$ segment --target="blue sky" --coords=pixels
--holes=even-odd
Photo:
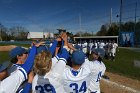
[[[59,28],[63,28],[67,29],[67,31],[75,33],[79,31],[80,31],[80,27],[83,32],[98,32],[102,24],[109,23],[110,19],[110,10],[112,7],[112,21],[117,23],[119,19],[115,16],[120,13],[119,12],[120,4],[120,0],[0,0],[0,21],[4,26],[9,28],[15,26],[21,26],[25,27],[30,31],[47,31],[54,32],[58,31],[55,29]],[[132,10],[128,12],[124,12],[125,16],[125,17],[131,14],[134,15],[134,8],[133,10],[136,1],[139,2],[138,4],[140,4],[140,3],[139,0],[123,0],[124,6],[124,10]],[[81,27],[80,24],[79,19],[81,19]],[[138,9],[140,10],[139,6]],[[126,8],[129,7],[131,8]]]

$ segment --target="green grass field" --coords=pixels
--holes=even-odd
[[[8,58],[8,53],[10,52],[4,52],[0,51],[0,63],[4,62],[5,61],[10,60],[9,56]],[[27,47],[27,48],[31,46],[30,44],[14,44],[12,45],[20,46]],[[7,46],[12,44],[0,44],[0,46]]]
[[[1,52],[0,50],[0,63],[4,62],[5,61],[9,60],[8,53],[9,52]]]
[[[140,60],[140,52],[135,52],[131,50],[125,49],[121,49],[120,47],[119,51],[116,56],[115,61],[108,60],[104,60],[104,62],[106,66],[108,72],[111,72],[116,73],[121,75],[126,76],[131,78],[140,80],[140,68],[136,67],[134,67],[134,65],[133,61],[136,60]],[[8,59],[9,59],[8,56],[8,52],[0,52],[0,63]]]
[[[107,71],[120,74],[121,75],[122,75],[135,79],[139,79],[140,81],[140,68],[134,66],[134,62],[132,61],[137,60],[139,60],[140,62],[140,52],[135,52],[131,50],[125,49],[121,49],[120,47],[119,52],[117,52],[116,57],[114,62],[110,60],[111,61],[105,60],[104,61],[104,62],[107,68]]]

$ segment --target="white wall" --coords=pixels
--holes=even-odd
[[[27,38],[27,39],[40,38],[40,39],[44,37],[43,36],[44,34],[46,39],[47,38],[50,36],[52,39],[54,36],[54,34],[53,33],[45,32],[29,32]]]

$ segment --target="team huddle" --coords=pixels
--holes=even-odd
[[[90,52],[91,57],[92,55],[92,60],[90,61],[87,56],[85,52],[87,50],[77,48],[77,46],[72,44],[68,42],[68,40],[66,32],[63,32],[58,38],[54,40],[50,47],[46,47],[43,42],[36,43],[32,43],[32,46],[28,50],[22,47],[17,47],[11,50],[9,54],[10,58],[11,58],[10,63],[8,61],[8,67],[5,67],[0,66],[0,93],[100,93],[100,81],[102,76],[104,75],[106,68],[103,62],[102,61],[102,55],[101,50],[100,52],[98,48],[91,51]],[[4,62],[3,65],[4,66]]]

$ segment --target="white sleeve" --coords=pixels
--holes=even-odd
[[[85,59],[85,61],[82,66],[83,67],[87,68],[92,72],[94,73],[94,71],[95,73],[97,68],[94,62],[90,61],[87,59]]]
[[[19,69],[14,72],[8,77],[2,81],[0,83],[0,93],[16,93],[17,90],[21,84],[21,83],[27,79],[27,74],[23,68],[21,68]]]
[[[57,76],[59,76],[57,77],[62,76],[63,73],[66,65],[66,60],[64,58],[60,58],[58,62],[52,69],[52,70],[56,77]]]
[[[52,58],[52,67],[50,68],[53,68],[56,64],[58,62],[59,58],[60,57],[56,56]]]
[[[103,71],[102,69],[102,76],[105,74],[106,68],[105,64],[102,62],[103,66],[102,67]]]

